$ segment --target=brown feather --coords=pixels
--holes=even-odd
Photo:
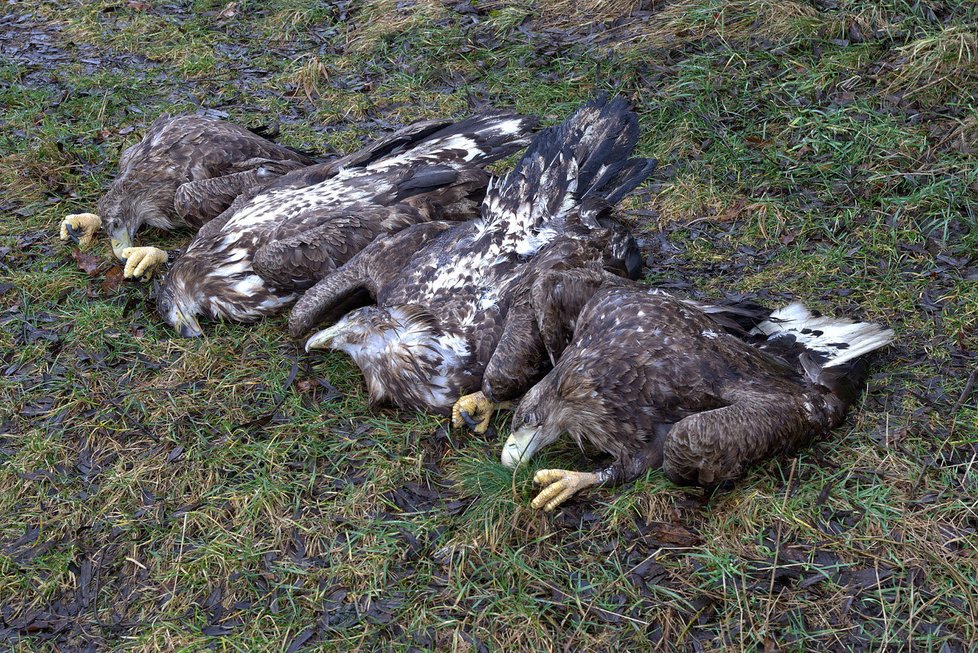
[[[246,187],[263,186],[286,171],[315,163],[312,158],[231,123],[193,115],[175,117],[161,116],[149,128],[141,141],[125,150],[120,157],[119,172],[108,191],[99,203],[99,212],[107,231],[112,233],[125,228],[130,238],[144,224],[166,229],[188,226],[195,228],[221,213]],[[233,177],[228,183],[187,187],[195,182],[218,179],[225,176]],[[263,173],[254,174],[263,165]]]
[[[853,394],[844,397],[812,379],[797,352],[787,361],[724,331],[721,323],[695,307],[663,293],[624,282],[595,290],[579,313],[573,339],[552,371],[523,398],[514,415],[514,428],[526,426],[529,415],[546,436],[540,439],[545,443],[564,432],[613,456],[616,462],[606,471],[614,482],[630,481],[652,464],[660,464],[674,482],[711,485],[740,476],[749,465],[776,454],[793,451],[840,423]],[[556,288],[565,281],[551,278],[547,286]],[[766,349],[777,352],[776,343]],[[579,299],[570,297],[572,307]]]

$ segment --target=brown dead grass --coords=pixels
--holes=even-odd
[[[643,5],[642,0],[547,0],[539,4],[541,17],[546,23],[559,25],[583,27],[599,23],[606,23],[621,18],[625,18],[630,16]],[[652,6],[665,4],[662,0],[658,2],[651,2]]]
[[[345,51],[352,54],[362,53],[374,50],[385,38],[398,33],[405,32],[415,27],[427,24],[441,16],[445,15],[448,11],[442,3],[435,0],[416,0],[415,2],[403,3],[396,0],[366,0],[345,34]]]
[[[291,78],[294,88],[291,97],[295,98],[304,97],[311,102],[320,98],[322,89],[329,79],[330,73],[324,62],[315,54],[304,54],[295,60],[292,65],[292,71],[286,74]]]
[[[886,93],[900,92],[909,97],[925,94],[945,96],[953,92],[962,97],[975,97],[978,78],[978,33],[973,28],[954,26],[915,40],[896,50],[889,66],[890,72],[883,75],[883,87]]]
[[[25,204],[30,204],[42,200],[46,191],[64,186],[77,161],[51,143],[40,144],[34,151],[13,153],[0,157],[0,177],[5,200]]]
[[[814,35],[819,24],[818,13],[812,6],[792,0],[734,0],[729,2],[715,1],[707,4],[700,0],[691,0],[670,5],[657,17],[660,28],[656,35],[664,41],[674,36],[684,40],[701,39],[712,36],[727,40],[739,40],[754,36],[764,37],[774,40],[782,40],[805,35]]]

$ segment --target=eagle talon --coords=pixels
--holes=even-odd
[[[98,215],[91,213],[82,213],[80,214],[70,214],[63,219],[60,230],[60,239],[64,241],[70,240],[80,248],[86,248],[91,242],[95,233],[102,225],[101,219]]]
[[[453,407],[453,413],[452,426],[459,427],[466,425],[474,432],[478,434],[485,433],[489,425],[490,419],[497,405],[488,399],[483,392],[479,391],[459,398]]]
[[[120,252],[126,261],[124,272],[124,278],[142,278],[146,280],[150,279],[160,266],[167,261],[167,252],[158,248],[146,246],[142,247],[127,247]]]
[[[471,429],[475,431],[479,428],[480,422],[472,418],[467,411],[460,411],[460,416],[467,426]]]
[[[535,472],[533,483],[543,486],[541,490],[531,503],[532,508],[550,512],[570,498],[579,491],[599,484],[600,480],[597,474],[556,469],[546,469]]]
[[[74,244],[79,245],[80,243],[80,239],[84,234],[84,230],[77,228],[70,224],[66,224],[66,229],[68,236]]]

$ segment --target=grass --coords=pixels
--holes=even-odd
[[[12,650],[289,650],[291,646],[325,650],[972,650],[978,638],[975,480],[978,413],[973,392],[978,341],[975,26],[974,2],[761,1],[589,2],[584,13],[562,0],[535,5],[411,3],[209,2],[39,3],[15,11],[6,44],[32,42],[0,65],[3,128],[0,132],[0,345],[0,515],[0,638]],[[202,340],[179,341],[159,322],[142,284],[104,285],[110,254],[102,242],[103,271],[85,275],[54,236],[64,214],[91,209],[114,173],[119,155],[158,114],[206,109],[247,125],[281,120],[283,140],[294,146],[348,150],[395,125],[438,115],[462,116],[483,103],[533,113],[552,123],[601,90],[632,98],[642,124],[641,154],[659,157],[660,168],[644,193],[627,204],[649,254],[648,278],[704,297],[746,292],[775,305],[795,297],[827,312],[886,322],[899,333],[895,344],[874,358],[867,390],[842,428],[808,450],[759,465],[731,489],[708,496],[672,486],[655,471],[625,489],[590,491],[553,516],[531,511],[533,470],[555,465],[584,469],[595,463],[569,443],[558,444],[514,476],[498,464],[498,439],[448,431],[435,417],[370,409],[356,368],[342,356],[307,357],[284,335],[282,318],[253,326],[210,325]],[[175,249],[187,236],[144,235]],[[298,379],[283,390],[294,363]]]

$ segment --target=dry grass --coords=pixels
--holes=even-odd
[[[596,24],[605,23],[628,18],[643,5],[642,0],[586,0],[579,2],[572,0],[549,0],[540,3],[540,16],[545,22],[558,25],[577,27],[586,27]]]
[[[439,17],[446,15],[446,6],[436,0],[414,0],[404,4],[396,0],[366,0],[344,34],[344,49],[352,54],[363,53],[377,49],[387,37],[409,32],[414,28],[428,25]]]
[[[321,97],[321,90],[328,81],[330,76],[327,66],[317,55],[307,54],[299,57],[292,64],[293,71],[288,73],[295,88],[293,97],[304,97],[311,102]]]
[[[884,84],[887,93],[901,92],[908,98],[929,93],[942,97],[954,92],[962,99],[975,97],[978,80],[978,34],[973,27],[953,26],[915,40],[897,49],[890,64],[891,69]]]
[[[798,40],[810,40],[821,30],[831,29],[833,19],[822,16],[809,4],[792,0],[781,2],[769,0],[676,0],[651,4],[651,16],[628,19],[641,4],[625,0],[605,2],[598,0],[593,7],[572,9],[574,3],[550,2],[542,4],[541,15],[562,27],[581,28],[618,23],[613,38],[607,38],[607,45],[621,51],[636,47],[667,47],[713,39],[729,42],[763,39],[785,48]]]

